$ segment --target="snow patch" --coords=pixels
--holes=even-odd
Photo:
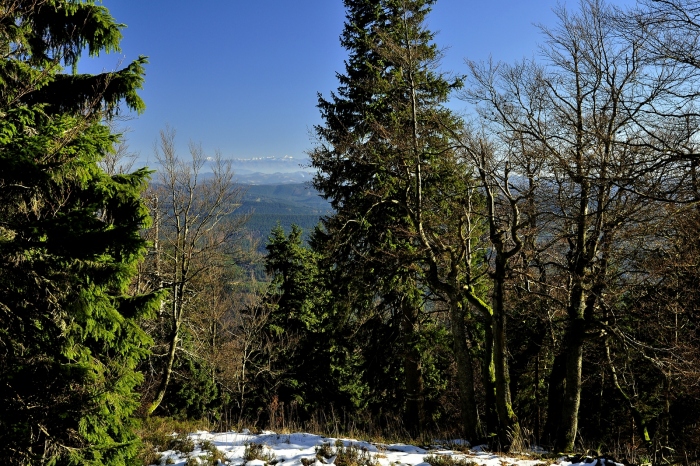
[[[188,454],[170,450],[162,453],[161,465],[169,459],[174,466],[184,466],[189,458],[197,458],[207,454],[201,450],[200,443],[207,441],[212,442],[223,454],[227,461],[223,464],[239,466],[272,466],[263,460],[257,459],[246,462],[242,459],[247,445],[253,443],[265,445],[265,450],[277,459],[277,466],[303,466],[302,462],[316,466],[330,466],[336,458],[326,458],[320,461],[316,457],[316,449],[325,443],[335,446],[340,441],[345,447],[352,446],[368,453],[382,466],[432,466],[424,460],[430,455],[443,455],[476,463],[480,466],[532,466],[541,465],[542,461],[527,459],[517,459],[492,453],[488,449],[486,445],[478,445],[470,448],[470,443],[462,439],[437,441],[428,449],[402,443],[390,444],[378,444],[352,439],[327,437],[306,433],[277,434],[271,431],[264,431],[258,435],[252,434],[247,428],[237,432],[212,433],[203,431],[194,432],[189,436],[196,444],[195,450]],[[576,458],[562,457],[552,466],[624,466],[609,459]],[[544,453],[544,449],[533,447],[531,453]],[[455,451],[448,448],[458,448],[462,451]]]

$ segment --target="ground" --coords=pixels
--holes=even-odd
[[[561,466],[623,466],[622,464],[604,460],[581,459],[582,463],[573,463],[565,458],[553,459],[542,459],[537,448],[514,456],[497,455],[488,451],[482,446],[471,446],[464,440],[435,441],[434,445],[424,448],[403,444],[382,444],[343,438],[339,439],[305,433],[279,434],[267,431],[255,435],[244,429],[240,432],[212,433],[201,431],[189,435],[196,448],[187,454],[172,449],[161,453],[160,464],[171,464],[178,466],[201,464],[211,464],[212,455],[210,451],[214,446],[219,452],[219,464],[262,466],[275,464],[279,466],[321,466],[340,462],[335,455],[351,452],[360,460],[360,466],[373,463],[382,466],[430,466],[426,458],[435,466],[436,461],[430,457],[438,457],[440,466],[465,466],[470,463],[482,466],[530,466],[555,464]]]

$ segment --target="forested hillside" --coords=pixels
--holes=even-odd
[[[270,233],[279,223],[286,231],[290,230],[292,225],[297,225],[307,232],[311,232],[319,224],[321,217],[330,213],[330,204],[321,197],[318,192],[308,184],[279,184],[275,185],[244,185],[244,193],[239,213],[249,213],[245,228],[260,239],[258,250],[261,254],[265,252],[265,244]]]
[[[349,432],[422,444],[458,437],[500,452],[540,451],[605,454],[647,465],[700,463],[700,113],[700,3],[696,0],[643,0],[623,8],[597,0],[556,6],[556,23],[541,25],[540,53],[514,63],[466,61],[462,70],[444,70],[429,14],[437,0],[343,0],[346,22],[339,38],[346,55],[335,92],[317,95],[321,121],[314,127],[308,155],[315,175],[311,184],[238,185],[231,160],[192,141],[183,152],[174,129],[165,124],[153,148],[153,167],[130,172],[117,124],[122,110],[143,111],[144,57],[115,72],[91,75],[78,73],[79,56],[118,50],[123,26],[95,1],[0,1],[0,376],[0,458],[13,465],[120,465],[165,462],[157,448],[187,449],[190,439],[170,436],[174,426],[203,421],[212,429],[304,429],[341,436]]]

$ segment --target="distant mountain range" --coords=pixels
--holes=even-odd
[[[297,158],[289,155],[279,156],[257,157],[246,159],[242,158],[228,159],[239,183],[244,184],[274,184],[301,183],[309,180],[313,177],[314,171],[310,167],[310,161],[306,158]]]
[[[308,171],[299,170],[295,171],[291,171],[267,173],[239,168],[234,168],[234,178],[237,183],[243,185],[264,185],[298,184],[312,181],[313,173]]]

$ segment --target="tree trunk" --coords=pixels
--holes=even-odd
[[[480,429],[476,404],[474,389],[472,358],[467,345],[465,326],[465,311],[462,303],[455,297],[451,297],[450,302],[450,316],[452,324],[452,330],[454,350],[457,367],[457,380],[460,396],[460,407],[463,433],[466,438],[472,442],[479,437],[479,433]]]
[[[506,259],[500,254],[496,261],[496,267],[494,275],[493,312],[494,367],[496,390],[496,405],[499,423],[498,436],[499,442],[503,447],[510,446],[511,441],[515,442],[519,440],[520,430],[518,422],[512,407],[510,388],[510,382],[507,351],[505,297]]]
[[[421,356],[415,345],[413,337],[415,334],[415,328],[418,316],[418,309],[409,299],[405,299],[402,303],[402,319],[401,324],[405,351],[403,359],[404,374],[405,378],[406,397],[404,417],[404,424],[412,436],[415,436],[422,432],[424,412],[423,411],[423,383],[420,364]]]
[[[548,444],[553,446],[556,442],[557,433],[559,432],[562,408],[564,393],[566,369],[566,355],[563,347],[559,353],[555,356],[549,378],[547,413],[547,417],[544,429],[543,438]]]
[[[565,333],[563,346],[565,354],[566,365],[564,394],[561,409],[561,423],[559,427],[559,432],[555,446],[561,451],[569,452],[574,450],[578,424],[578,416],[581,398],[583,347],[585,337],[584,298],[583,284],[579,280],[573,285],[568,313],[568,325]]]
[[[176,324],[176,326],[171,336],[169,348],[168,359],[162,379],[155,397],[153,401],[150,405],[146,413],[150,415],[157,409],[162,402],[164,397],[172,374],[179,336],[179,325]]]
[[[581,395],[582,377],[582,362],[583,346],[582,338],[575,336],[580,331],[574,328],[568,337],[572,340],[568,345],[566,356],[566,379],[563,398],[559,434],[556,444],[560,451],[571,452],[574,448],[577,433],[578,423],[578,415]],[[582,322],[576,321],[570,324],[574,327],[582,326]]]
[[[482,360],[482,382],[484,386],[485,396],[485,410],[486,436],[490,439],[496,436],[499,428],[498,421],[496,385],[493,344],[494,346],[492,315],[484,325],[484,344]]]

